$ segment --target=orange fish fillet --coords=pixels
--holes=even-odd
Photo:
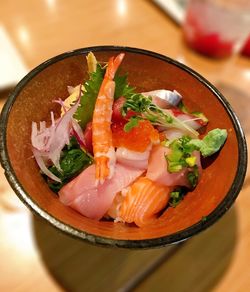
[[[133,222],[140,227],[153,223],[157,217],[157,214],[167,205],[169,198],[170,191],[170,187],[161,185],[156,183],[152,181],[146,177],[141,177],[136,181],[129,187],[125,197],[118,212],[119,216],[119,220],[129,223]]]

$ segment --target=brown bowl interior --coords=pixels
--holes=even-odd
[[[13,170],[20,184],[36,205],[61,222],[78,230],[97,236],[114,239],[131,240],[153,239],[165,236],[187,228],[200,221],[202,217],[211,213],[221,202],[227,194],[235,178],[238,161],[238,152],[237,139],[233,124],[224,107],[211,90],[188,72],[172,64],[153,57],[127,51],[121,70],[128,73],[130,84],[135,86],[140,90],[148,91],[161,88],[174,89],[181,93],[187,106],[192,110],[203,111],[210,121],[207,130],[215,128],[226,128],[229,134],[225,145],[219,154],[214,158],[207,161],[201,180],[197,188],[188,194],[178,207],[167,209],[157,224],[143,228],[132,227],[119,223],[92,220],[85,217],[70,208],[63,205],[55,194],[50,190],[42,177],[32,156],[30,139],[31,129],[31,121],[49,120],[51,110],[58,111],[60,107],[51,101],[58,98],[66,99],[67,95],[67,85],[76,85],[83,81],[87,70],[84,54],[68,57],[49,66],[34,76],[24,87],[17,96],[10,113],[7,126],[7,149]],[[107,61],[108,57],[118,52],[95,52],[99,61]]]

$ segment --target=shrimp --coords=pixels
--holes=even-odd
[[[93,148],[94,158],[96,166],[96,171],[95,176],[97,185],[99,182],[102,184],[106,178],[111,178],[114,172],[115,158],[115,152],[112,141],[111,121],[113,101],[114,97],[115,86],[115,82],[113,80],[116,72],[123,59],[125,54],[121,53],[116,57],[111,57],[109,60],[105,75],[98,94],[96,101],[93,115],[92,126],[92,132]]]

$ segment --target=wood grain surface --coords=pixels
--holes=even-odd
[[[237,291],[250,291],[250,270],[249,266],[250,252],[250,174],[249,169],[242,190],[233,208],[211,228],[181,245],[146,251],[114,250],[94,247],[68,237],[34,216],[26,208],[17,198],[9,186],[0,168],[0,291],[154,291],[214,291],[218,292]],[[229,101],[238,115],[246,135],[248,146],[250,141],[250,59],[239,55],[227,60],[215,60],[204,57],[187,48],[183,42],[181,29],[164,13],[150,1],[136,0],[104,0],[95,2],[88,0],[61,1],[53,0],[35,0],[11,1],[2,0],[0,12],[0,26],[4,27],[27,67],[31,69],[54,55],[77,48],[96,45],[123,45],[148,49],[174,58],[193,68],[217,86]],[[8,89],[0,93],[0,108],[2,107],[8,94]]]

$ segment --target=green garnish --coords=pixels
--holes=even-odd
[[[194,167],[196,164],[196,160],[197,160],[195,156],[189,156],[191,157],[187,157],[185,160],[189,167]]]
[[[198,139],[192,139],[188,136],[184,136],[178,139],[176,139],[171,142],[166,141],[164,146],[171,148],[171,151],[169,155],[168,153],[165,157],[168,163],[168,171],[171,173],[177,172],[181,170],[185,167],[195,167],[196,163],[196,157],[192,155],[193,151],[197,150],[201,152],[202,156],[205,157],[209,156],[217,152],[221,148],[225,141],[227,137],[227,131],[224,129],[214,129],[209,132],[203,139],[204,140]],[[190,174],[190,180],[193,180]],[[192,181],[191,185],[195,184]]]
[[[115,100],[121,96],[126,97],[130,96],[134,91],[134,88],[129,85],[127,81],[127,75],[120,75],[117,73],[116,73],[114,78],[115,84],[115,89],[114,98]]]
[[[142,118],[135,116],[133,117],[131,117],[128,122],[124,125],[124,131],[127,132],[128,132],[133,128],[137,126],[138,126],[139,120],[143,119]]]
[[[196,157],[192,156],[192,152],[195,150],[195,147],[188,144],[191,139],[191,138],[187,136],[183,136],[183,137],[173,140],[168,146],[171,150],[170,154],[167,154],[165,157],[168,163],[167,162],[168,167],[168,171],[171,173],[178,172],[184,168],[185,167],[190,167],[191,162],[192,164],[196,159]]]
[[[100,66],[102,65],[98,64],[97,64],[95,72],[91,72],[90,75],[90,79],[85,82],[83,95],[82,95],[80,100],[80,104],[74,116],[74,117],[78,122],[80,126],[84,129],[85,128],[87,123],[92,120],[93,113],[97,96],[104,77],[105,69]]]
[[[53,191],[58,192],[64,184],[65,184],[71,179],[79,174],[83,170],[93,163],[93,159],[92,156],[82,150],[74,137],[71,140],[69,145],[65,146],[61,154],[60,161],[61,172],[53,165],[48,169],[59,178],[60,178],[61,182],[56,182],[51,180],[47,177],[48,185]]]
[[[183,187],[179,187],[175,188],[171,193],[170,191],[170,196],[169,203],[168,203],[170,206],[175,208],[181,201],[186,193],[187,193],[187,189]]]
[[[187,113],[188,115],[189,111],[185,105],[182,100],[181,100],[178,105],[178,107],[183,113]]]
[[[209,120],[208,119],[202,112],[195,111],[197,112],[192,112],[191,114],[195,116],[204,122],[205,124],[208,123]]]
[[[197,165],[195,165],[192,169],[192,170],[187,173],[187,177],[188,181],[193,189],[194,188],[195,188],[198,182],[199,174]]]
[[[186,133],[195,138],[197,138],[199,134],[198,132],[194,130],[183,122],[177,119],[170,111],[164,110],[159,107],[153,103],[151,97],[147,97],[141,94],[134,93],[128,96],[122,108],[122,115],[125,116],[130,109],[135,112],[140,113],[142,118],[149,120],[153,125],[160,126],[168,128],[177,128],[182,130]]]

